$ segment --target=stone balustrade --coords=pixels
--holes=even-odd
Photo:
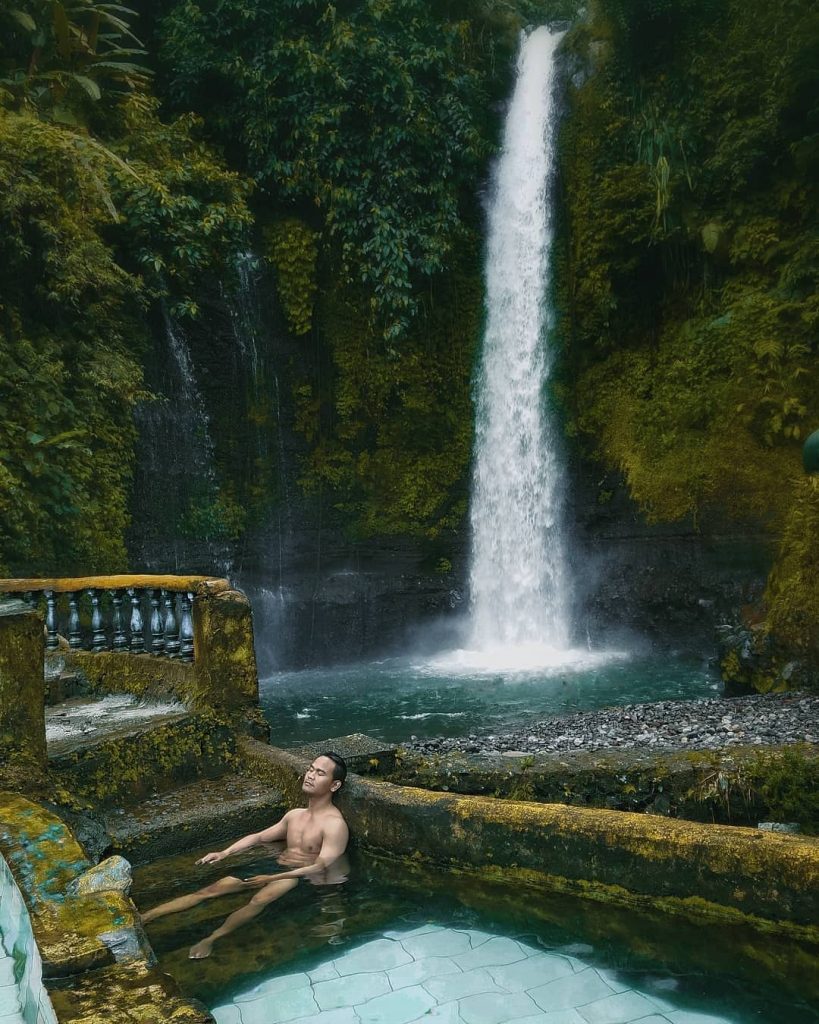
[[[46,650],[58,650],[62,636],[71,650],[81,650],[144,653],[190,662],[194,660],[193,609],[199,592],[206,586],[225,582],[213,578],[164,576],[131,575],[127,576],[64,579],[0,579],[0,592],[18,595],[31,607],[43,611],[46,627]]]
[[[9,618],[9,628],[39,631],[39,673],[42,680],[44,638],[46,667],[52,672],[70,672],[96,693],[129,692],[139,696],[169,692],[193,709],[211,708],[227,715],[247,716],[258,703],[258,682],[255,661],[251,607],[245,595],[233,588],[227,580],[206,576],[123,575],[72,578],[0,579],[0,594],[15,599],[16,613]],[[18,679],[22,655],[10,641],[4,643],[9,662],[4,676],[0,650],[0,678]],[[0,722],[21,702],[17,699],[5,700],[0,685]],[[42,706],[42,694],[22,702],[27,706]]]

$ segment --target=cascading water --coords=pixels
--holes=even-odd
[[[522,657],[544,664],[569,653],[569,599],[560,503],[560,471],[556,430],[549,413],[545,389],[552,361],[547,342],[553,315],[548,304],[550,285],[550,246],[552,237],[551,190],[557,115],[554,83],[555,51],[562,35],[540,27],[523,39],[518,62],[518,76],[506,121],[502,153],[496,168],[489,215],[486,269],[486,326],[476,391],[476,435],[471,513],[472,547],[470,590],[472,637],[469,646],[476,652],[507,652],[514,665]]]

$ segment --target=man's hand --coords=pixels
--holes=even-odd
[[[253,886],[264,885],[280,876],[277,875],[260,874],[249,877],[244,880],[246,885]]]
[[[213,864],[218,862],[225,858],[226,854],[222,851],[217,851],[206,854],[195,862],[196,865],[204,865]]]

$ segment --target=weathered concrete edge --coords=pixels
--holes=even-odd
[[[742,921],[759,929],[817,943],[819,936],[819,840],[733,826],[709,825],[637,813],[437,793],[350,775],[339,802],[356,841],[394,855],[424,859],[495,878],[516,878],[538,887],[627,906],[645,906],[691,917]],[[254,741],[242,740],[242,753],[256,775],[273,781],[294,804],[301,800],[300,778],[306,760]]]
[[[141,574],[121,574],[115,575],[68,578],[0,578],[0,593],[16,593],[37,592],[43,590],[52,590],[57,593],[67,593],[91,589],[162,588],[176,592],[188,591],[197,594],[217,593],[230,589],[230,585],[227,580],[217,577],[194,575],[190,576]]]
[[[6,860],[25,904],[42,961],[43,980],[49,993],[60,991],[63,996],[52,999],[59,1021],[78,1018],[74,1012],[59,1012],[60,1002],[69,1006],[71,988],[76,982],[84,989],[82,1019],[108,1021],[123,1019],[141,1021],[139,1007],[112,1007],[110,1001],[111,980],[131,977],[135,971],[150,981],[154,999],[145,1022],[183,1017],[186,1024],[212,1024],[214,1018],[198,1004],[179,996],[171,979],[155,969],[155,958],[132,901],[122,893],[110,891],[78,895],[69,895],[68,886],[92,866],[67,824],[43,806],[16,793],[0,792],[0,852]],[[132,956],[117,964],[112,949],[101,936],[115,936],[127,928],[137,935]],[[104,972],[106,983],[96,989],[91,983],[98,972]],[[124,1010],[122,1019],[115,1011]]]
[[[778,767],[789,753],[796,751],[808,761],[819,762],[819,744],[802,742],[767,746],[741,745],[718,749],[608,749],[596,751],[562,751],[536,755],[470,754],[457,751],[431,755],[399,749],[394,769],[383,772],[388,781],[404,786],[469,795],[488,795],[511,799],[653,813],[702,822],[749,825],[770,817],[773,812],[762,796],[749,785],[749,776],[761,778]]]

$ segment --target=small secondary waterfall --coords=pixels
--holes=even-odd
[[[501,648],[547,648],[565,651],[569,641],[569,603],[561,521],[556,426],[551,422],[545,388],[552,362],[546,341],[553,317],[548,305],[552,232],[551,197],[557,113],[554,87],[555,53],[561,35],[540,27],[524,38],[518,60],[518,75],[505,126],[502,153],[496,167],[489,216],[486,268],[486,325],[476,391],[476,438],[471,508],[472,554],[470,585],[472,628],[471,649],[489,651]]]

